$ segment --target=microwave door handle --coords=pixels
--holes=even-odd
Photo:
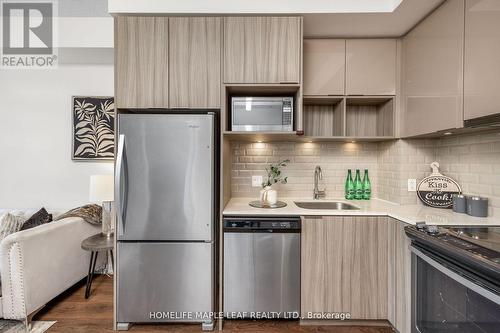
[[[272,101],[263,101],[255,100],[248,103],[251,105],[261,105],[280,106],[280,108],[283,104],[284,103],[280,100]],[[247,103],[246,101],[233,101],[233,106],[242,106],[246,107]]]

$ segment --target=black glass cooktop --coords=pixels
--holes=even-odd
[[[473,254],[494,262],[500,263],[500,252],[497,251],[488,247],[483,244],[479,244],[478,240],[467,236],[464,237],[460,230],[456,232],[456,234],[454,230],[449,233],[441,233],[435,236],[435,238],[450,245]],[[486,245],[492,245],[488,241]],[[496,247],[500,244],[492,244]]]
[[[449,233],[456,237],[478,245],[495,251],[500,252],[500,227],[490,227],[464,228],[455,227],[451,228],[444,228]]]

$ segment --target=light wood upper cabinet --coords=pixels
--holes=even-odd
[[[403,40],[403,65],[405,115],[403,129],[405,137],[431,133],[438,131],[463,127],[463,59],[464,27],[464,0],[459,0],[447,1],[410,32]],[[486,54],[481,51],[481,57]]]
[[[224,22],[224,83],[299,83],[302,53],[302,17],[225,17]]]
[[[304,54],[303,65],[303,76],[304,74],[303,87],[304,95],[344,95],[345,69],[345,40],[341,39],[305,39],[303,43]]]
[[[464,90],[465,94],[464,99],[464,119],[468,119],[485,116],[500,112],[500,5],[499,1],[466,0],[465,29],[465,69]]]
[[[117,16],[115,20],[115,104],[117,108],[168,108],[168,17],[155,17]]]
[[[387,319],[388,301],[388,237],[389,220],[385,217],[346,217],[325,216],[321,217],[304,217],[302,227],[301,252],[301,311],[303,316],[309,312],[327,312],[350,313],[352,319],[365,319],[370,320]]]
[[[220,99],[221,41],[221,18],[215,17],[171,17],[169,21],[169,54],[170,108],[220,108]]]
[[[396,95],[396,71],[397,43],[395,39],[348,39],[346,42],[346,95]]]

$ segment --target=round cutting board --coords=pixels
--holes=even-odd
[[[425,205],[436,208],[452,208],[452,198],[453,194],[461,194],[462,191],[460,185],[452,178],[442,175],[439,171],[439,163],[436,162],[431,163],[432,173],[431,175],[421,180],[417,188],[417,194],[419,198]]]

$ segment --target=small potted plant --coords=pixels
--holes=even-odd
[[[266,168],[267,175],[267,179],[262,184],[262,188],[263,188],[260,192],[260,199],[263,204],[271,205],[275,205],[278,200],[277,191],[271,188],[273,185],[278,183],[285,184],[287,183],[287,178],[289,177],[284,177],[282,173],[281,168],[285,167],[290,161],[287,159],[275,164],[270,164],[268,168]]]

